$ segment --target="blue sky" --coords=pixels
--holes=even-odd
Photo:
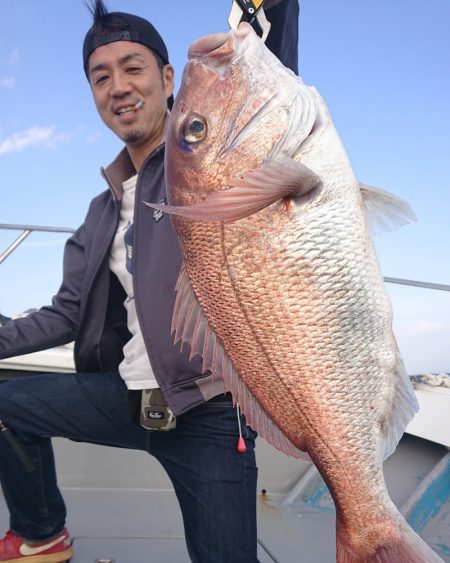
[[[450,284],[450,107],[450,36],[448,32],[450,5],[449,0],[302,0],[301,5],[300,32],[300,74],[308,84],[315,85],[325,98],[359,180],[389,190],[408,200],[418,214],[419,222],[375,239],[384,275]],[[81,44],[91,21],[83,0],[0,0],[2,15],[0,22],[0,223],[11,223],[76,227],[82,222],[90,199],[104,187],[97,169],[110,161],[121,148],[120,142],[105,128],[96,113],[81,63]],[[394,306],[396,332],[409,372],[450,370],[450,293],[388,285]],[[0,311],[6,315],[48,303],[59,285],[64,235],[33,234],[0,268]],[[175,0],[168,9],[167,3],[154,0],[108,0],[110,10],[128,11],[150,19],[165,38],[179,85],[189,43],[203,35],[226,30],[230,0]],[[15,233],[0,233],[0,252],[15,237]]]

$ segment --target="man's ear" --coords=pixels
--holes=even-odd
[[[165,90],[166,98],[169,98],[173,94],[174,88],[174,69],[171,63],[163,66],[162,70],[162,74],[164,86]]]

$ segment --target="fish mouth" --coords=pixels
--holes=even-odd
[[[206,56],[209,60],[220,59],[222,64],[224,59],[230,60],[236,52],[236,42],[242,41],[247,35],[253,31],[251,26],[248,23],[242,22],[237,30],[232,30],[227,33],[217,33],[202,37],[193,43],[189,49],[188,54],[189,60],[204,59]]]

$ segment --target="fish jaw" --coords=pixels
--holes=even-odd
[[[240,69],[233,71],[233,62],[239,52],[245,51],[244,40],[248,32],[248,28],[246,33],[234,32],[210,35],[197,40],[188,51],[189,61],[184,68],[182,82],[167,124],[166,151],[166,180],[169,204],[178,205],[190,205],[203,200],[211,193],[226,186],[228,181],[227,166],[219,157],[223,149],[222,139],[223,132],[232,131],[233,116],[241,113],[241,102],[233,95],[238,82],[248,84],[244,77],[238,76]],[[206,133],[205,138],[195,143],[189,143],[186,138],[186,129],[195,115],[204,122]],[[249,89],[245,85],[241,95],[244,99],[248,97]]]
[[[188,60],[198,60],[209,66],[219,72],[225,72],[233,59],[241,55],[246,47],[246,40],[253,31],[250,25],[243,21],[237,30],[231,30],[227,33],[220,33],[208,35],[201,38],[192,44],[188,52]]]
[[[241,24],[239,30],[207,37],[196,42],[190,51],[190,60],[185,67],[181,86],[168,121],[166,139],[166,178],[169,204],[174,205],[191,205],[204,200],[210,193],[225,189],[235,180],[260,167],[268,156],[275,157],[279,154],[291,156],[312,130],[316,114],[313,96],[305,85],[279,62],[270,52],[247,24]],[[187,142],[190,124],[197,118],[203,123],[205,136],[195,142]],[[268,65],[274,72],[267,72]]]

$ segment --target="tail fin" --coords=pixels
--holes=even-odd
[[[341,526],[338,519],[336,525],[337,533],[336,540],[337,544],[336,559],[337,563],[444,563],[444,560],[431,549],[409,525],[405,519],[398,512],[397,519],[401,517],[396,534],[397,538],[393,541],[387,541],[383,542],[385,526],[381,523],[379,527],[380,531],[379,537],[381,542],[374,549],[373,544],[369,539],[366,544],[361,536],[358,547],[350,546],[348,530]],[[392,526],[393,522],[388,525]]]

